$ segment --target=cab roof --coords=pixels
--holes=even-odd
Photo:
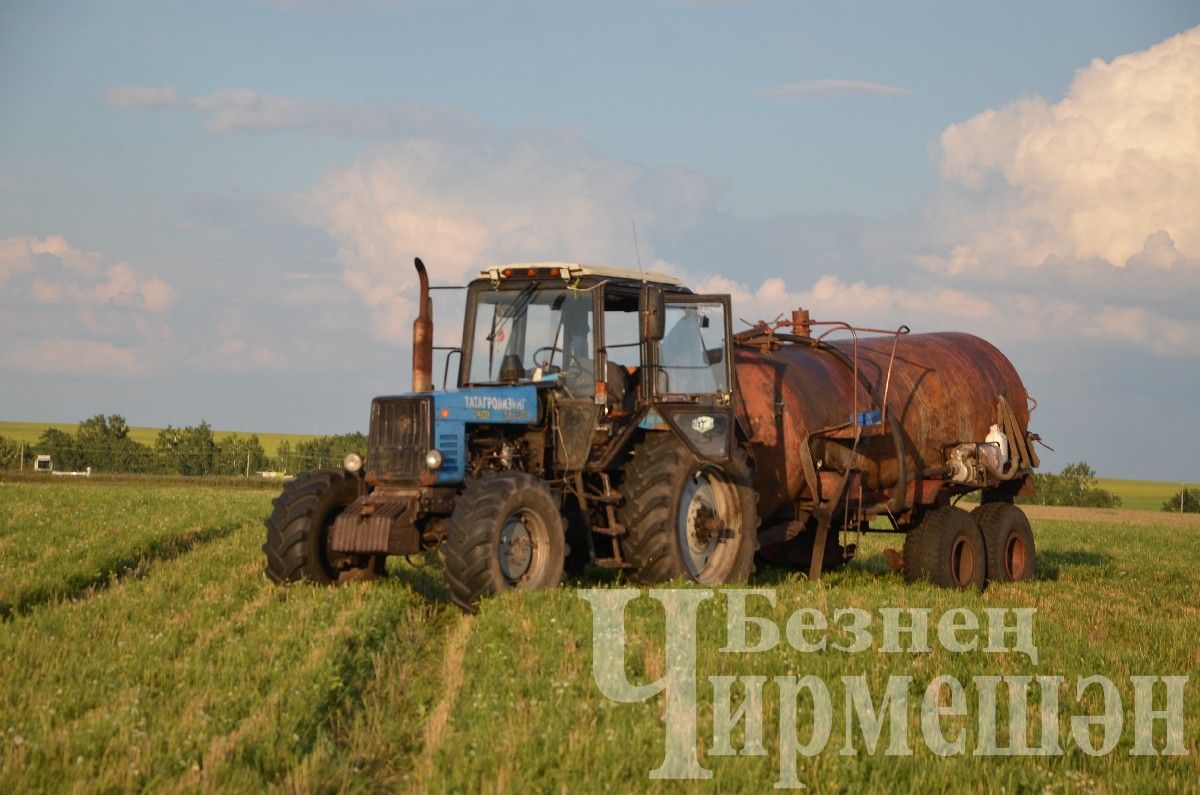
[[[635,269],[557,261],[538,261],[494,266],[480,272],[480,276],[497,281],[503,278],[514,278],[535,277],[550,278],[557,277],[567,281],[582,277],[592,277],[626,281],[651,283],[672,286],[679,286],[683,283],[678,278],[665,274]]]

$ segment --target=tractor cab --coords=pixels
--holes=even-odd
[[[538,262],[490,268],[469,286],[458,386],[460,390],[525,385],[537,387],[554,416],[559,471],[579,469],[589,461],[602,466],[635,428],[648,429],[671,423],[703,458],[725,458],[732,426],[731,398],[733,387],[729,302],[727,296],[696,296],[671,275],[559,262]]]

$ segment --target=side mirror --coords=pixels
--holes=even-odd
[[[640,329],[641,338],[645,341],[661,341],[665,334],[665,301],[662,289],[652,285],[646,285],[642,288],[639,305]]]

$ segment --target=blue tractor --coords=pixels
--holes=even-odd
[[[448,353],[442,391],[432,389],[432,312],[425,266],[416,260],[421,287],[413,344],[413,393],[373,399],[366,461],[351,453],[340,470],[309,471],[286,485],[266,523],[266,575],[277,583],[305,580],[334,585],[383,575],[385,557],[439,548],[452,600],[464,610],[474,610],[482,598],[511,589],[549,589],[588,564],[627,570],[635,581],[653,583],[681,577],[708,583],[740,582],[752,571],[758,515],[743,433],[733,411],[736,401],[729,295],[695,295],[672,276],[548,261],[489,268],[467,286],[462,344]],[[455,388],[445,389],[452,359],[459,363]]]

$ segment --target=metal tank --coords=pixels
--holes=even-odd
[[[901,520],[918,518],[922,507],[940,502],[956,492],[990,488],[1017,493],[1028,468],[1037,464],[1027,430],[1029,419],[1028,394],[1014,366],[995,346],[973,335],[961,333],[908,334],[904,327],[888,335],[862,336],[845,324],[829,324],[852,332],[852,338],[828,342],[814,335],[806,313],[798,311],[792,323],[761,325],[740,335],[736,356],[740,420],[749,435],[761,516],[766,527],[774,516],[783,521],[825,505],[851,500],[858,518],[886,512]],[[995,425],[1012,441],[1008,461],[997,455],[986,441]],[[777,333],[778,326],[791,326],[796,333]]]

